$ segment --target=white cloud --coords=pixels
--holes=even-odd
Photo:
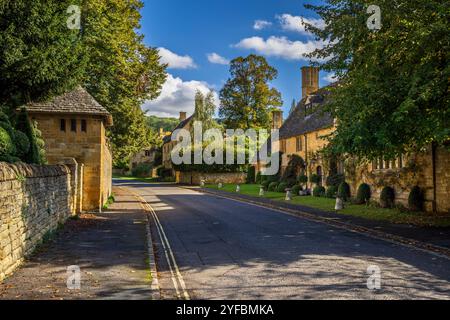
[[[209,53],[211,54],[207,54],[208,61],[211,63],[216,64],[227,65],[230,63],[229,60],[221,56],[216,53]]]
[[[176,69],[190,69],[197,68],[197,67],[193,60],[190,56],[180,56],[165,48],[158,48],[160,56],[161,56],[161,61],[168,64],[169,68]]]
[[[311,36],[312,34],[305,29],[305,23],[310,24],[317,28],[324,29],[325,27],[325,23],[322,19],[308,18],[303,17],[299,16],[293,16],[289,14],[284,14],[277,17],[281,25],[283,30],[288,31],[292,31]]]
[[[178,118],[180,112],[186,112],[190,115],[193,114],[195,108],[194,103],[195,94],[197,89],[206,95],[210,90],[211,86],[207,82],[193,80],[191,81],[183,81],[181,78],[168,74],[167,80],[163,86],[161,94],[156,100],[146,102],[142,107],[143,111],[148,111],[148,114],[163,117],[174,117]],[[216,104],[217,106],[219,102],[218,93],[214,92]]]
[[[256,20],[253,27],[256,30],[262,30],[266,28],[271,26],[272,24],[271,22],[263,20]]]
[[[322,78],[324,80],[329,83],[333,83],[339,80],[337,76],[333,73],[329,73],[328,75]]]
[[[281,37],[271,36],[266,40],[260,37],[252,37],[241,40],[235,47],[245,49],[253,50],[260,54],[273,57],[277,57],[289,60],[310,60],[304,55],[312,52],[318,48],[322,48],[325,44],[321,41],[309,41],[305,42],[299,41],[291,41],[285,37]]]

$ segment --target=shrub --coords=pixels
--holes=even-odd
[[[424,194],[421,188],[417,186],[415,186],[411,191],[408,199],[409,209],[415,211],[423,211],[424,205]]]
[[[321,181],[321,177],[319,175],[315,174],[313,174],[310,178],[310,182],[315,184],[319,184]]]
[[[250,166],[248,169],[246,180],[246,183],[249,184],[253,184],[255,183],[256,175],[256,168],[254,166]]]
[[[264,190],[266,190],[266,192],[269,188],[270,181],[266,181],[268,180],[264,181],[260,184],[263,186]]]
[[[349,200],[351,196],[351,192],[349,184],[345,182],[344,182],[340,184],[338,189],[337,196],[341,199],[345,201],[347,201]]]
[[[281,182],[277,187],[276,191],[280,193],[283,193],[287,191],[284,191],[288,188],[288,184],[285,182]]]
[[[6,157],[7,156],[11,156],[14,150],[14,145],[12,140],[8,132],[2,127],[0,127],[0,156]]]
[[[335,198],[337,194],[338,188],[335,186],[329,186],[326,191],[326,197],[329,198]]]
[[[308,178],[307,176],[303,174],[304,175],[300,175],[297,180],[299,184],[302,184],[303,185],[307,183],[308,182]]]
[[[262,184],[260,183],[264,182],[263,176],[262,176],[261,172],[258,172],[256,176],[256,183],[258,184]]]
[[[14,136],[14,142],[16,149],[16,155],[21,158],[25,156],[29,151],[30,147],[30,142],[26,134],[20,131],[15,131]]]
[[[335,174],[328,177],[327,177],[326,181],[326,185],[330,187],[331,186],[337,187],[335,188],[337,189],[344,181],[345,183],[345,176],[342,174]]]
[[[371,190],[369,185],[364,183],[360,185],[357,192],[356,203],[359,204],[366,204],[370,201],[371,195]]]
[[[268,190],[273,192],[274,190],[275,192],[278,186],[278,182],[271,182],[269,185]]]
[[[150,177],[151,176],[152,166],[149,164],[142,163],[133,168],[132,171],[132,176],[142,178]]]
[[[300,185],[296,185],[292,187],[292,194],[295,196],[299,196],[300,191],[304,190],[303,189]]]
[[[318,186],[313,189],[313,196],[316,197],[323,197],[325,195],[326,191],[324,187],[322,186]]]
[[[380,198],[381,202],[381,206],[384,208],[390,208],[394,207],[395,203],[395,192],[393,188],[390,187],[386,187],[382,190]]]
[[[285,181],[287,185],[288,188],[290,188],[294,187],[297,183],[297,182],[295,178],[293,179],[294,178],[290,178]]]

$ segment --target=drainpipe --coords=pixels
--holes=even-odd
[[[432,168],[433,174],[432,172],[433,180],[433,200],[432,205],[433,213],[436,213],[437,211],[437,181],[436,164],[436,160],[437,146],[436,142],[433,142],[432,145]]]

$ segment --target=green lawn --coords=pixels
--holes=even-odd
[[[347,204],[344,210],[338,213],[375,220],[387,221],[393,223],[411,224],[421,226],[450,227],[450,215],[440,216],[423,213],[407,212],[396,209],[385,209],[373,206]],[[335,199],[312,197],[313,196],[302,197],[298,196],[293,198],[292,203],[301,205],[326,211],[334,212],[335,203]],[[241,194],[259,197],[260,185],[241,185]],[[266,192],[265,197],[277,201],[285,202],[285,193]],[[229,192],[236,192],[236,185],[227,184],[221,189]],[[207,185],[206,188],[214,189],[218,189],[218,185]]]
[[[113,178],[113,179],[117,179],[130,181],[147,182],[151,183],[152,182],[157,182],[157,178],[142,178],[127,176],[118,176],[114,175]]]

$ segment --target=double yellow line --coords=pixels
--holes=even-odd
[[[148,214],[152,217],[155,223],[158,233],[160,239],[162,244],[166,259],[170,270],[171,276],[172,281],[175,288],[178,299],[190,300],[190,297],[187,291],[186,285],[180,271],[170,244],[163,227],[155,211],[152,207],[142,196],[131,190],[127,188],[138,200],[145,211],[150,213]]]

